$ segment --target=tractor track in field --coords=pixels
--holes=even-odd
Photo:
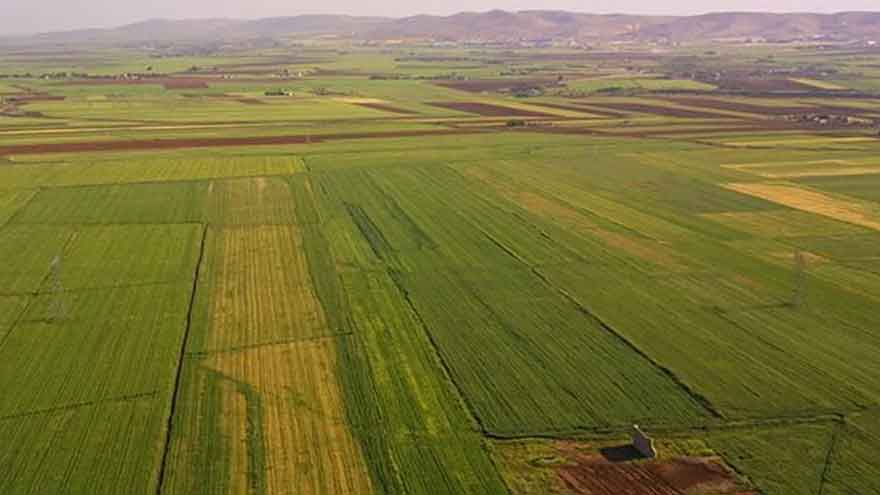
[[[157,395],[159,391],[151,391],[140,393],[113,397],[83,402],[72,403],[54,407],[34,410],[3,416],[0,416],[0,421],[23,418],[45,414],[49,414],[71,410],[80,408],[106,404],[127,402],[152,397]]]
[[[179,397],[184,365],[187,356],[186,352],[192,327],[194,310],[199,282],[205,256],[209,223],[203,225],[198,258],[194,273],[190,299],[186,319],[186,326],[182,337],[174,383],[166,426],[165,437],[156,485],[156,494],[160,495],[163,493],[169,454],[171,447],[173,431],[173,423],[177,402]]]
[[[828,481],[831,467],[833,463],[836,449],[840,436],[844,434],[845,418],[840,418],[832,431],[832,435],[824,460],[819,486],[818,495],[824,495],[825,488]]]

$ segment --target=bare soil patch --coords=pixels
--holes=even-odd
[[[429,102],[428,104],[432,106],[471,113],[482,116],[495,117],[505,116],[522,117],[556,117],[550,114],[513,108],[485,103],[475,102]]]
[[[558,80],[549,78],[536,78],[534,79],[490,79],[468,80],[452,80],[440,81],[433,83],[439,86],[457,90],[475,93],[488,92],[496,92],[520,88],[535,87],[554,86],[558,85]]]
[[[591,111],[590,109],[573,105],[568,105],[555,103],[535,102],[529,102],[531,105],[549,108],[569,111],[580,112],[587,114],[610,117],[617,117],[618,114],[609,112],[599,111]]]
[[[771,116],[781,116],[795,114],[822,114],[857,115],[869,112],[855,108],[825,105],[821,106],[810,105],[800,106],[768,106],[752,104],[734,100],[726,100],[707,98],[667,98],[668,101],[707,108],[757,114]]]
[[[209,88],[206,79],[192,78],[169,78],[163,82],[163,87],[170,90],[177,89],[204,89]]]
[[[696,493],[717,495],[726,494],[741,494],[734,473],[724,466],[719,459],[708,457],[687,457],[647,461],[609,460],[600,454],[576,454],[575,463],[561,466],[559,475],[566,487],[577,495],[684,495],[690,493]]]
[[[612,110],[621,110],[626,112],[645,113],[664,116],[687,118],[721,118],[730,116],[719,114],[689,109],[650,105],[639,103],[590,103],[591,106]]]

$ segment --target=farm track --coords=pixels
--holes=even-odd
[[[91,287],[87,287],[65,288],[64,292],[72,294],[103,291],[117,289],[126,289],[146,287],[155,287],[172,285],[183,280],[173,280],[153,282],[149,282],[122,284],[106,285]],[[32,292],[0,292],[0,296],[37,296],[52,293],[41,287],[37,290]],[[116,224],[119,225],[135,225],[133,224]]]
[[[172,442],[175,412],[181,389],[180,389],[189,338],[192,329],[194,308],[196,303],[196,295],[199,284],[199,280],[205,255],[208,230],[208,224],[203,226],[199,250],[199,256],[195,266],[191,293],[186,318],[186,327],[181,340],[176,371],[167,420],[165,428],[165,437],[156,485],[156,495],[162,494],[166,477],[166,470]]]

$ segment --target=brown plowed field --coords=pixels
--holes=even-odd
[[[738,489],[738,484],[732,472],[715,459],[709,458],[680,458],[665,460],[629,462],[613,462],[599,455],[579,455],[574,465],[566,465],[560,468],[559,475],[563,482],[575,495],[684,495],[690,493],[710,494],[714,495],[742,493]]]
[[[263,136],[232,138],[209,138],[109,141],[33,144],[0,146],[0,156],[47,153],[66,153],[112,151],[129,151],[234,146],[267,145],[281,145],[315,143],[330,140],[357,139],[374,139],[441,135],[470,134],[481,132],[477,130],[450,129],[434,131],[403,131],[380,133],[351,133],[304,136]]]
[[[203,89],[208,88],[207,80],[199,79],[169,78],[163,83],[164,89]]]
[[[619,110],[629,112],[645,113],[672,117],[691,118],[714,118],[727,117],[727,116],[714,113],[688,109],[649,105],[638,103],[590,103],[591,106],[612,110]]]
[[[550,114],[543,113],[484,103],[474,102],[429,102],[428,104],[432,106],[476,114],[481,116],[494,117],[510,116],[515,117],[556,117]]]
[[[751,113],[772,116],[813,113],[821,113],[845,115],[857,115],[863,113],[870,113],[870,110],[863,110],[855,108],[831,106],[766,106],[750,104],[732,100],[725,100],[706,98],[668,98],[668,100],[686,105],[697,106],[705,108]]]
[[[485,92],[494,92],[516,88],[525,87],[554,86],[558,84],[557,79],[481,79],[477,80],[458,80],[438,81],[433,84],[448,88],[462,91],[478,93]]]
[[[603,111],[593,111],[587,108],[573,105],[568,105],[555,103],[535,102],[528,102],[532,105],[555,109],[570,111],[581,112],[587,114],[609,117],[617,117],[619,114]]]

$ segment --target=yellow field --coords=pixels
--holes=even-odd
[[[725,186],[729,189],[745,194],[761,198],[796,209],[824,216],[849,223],[880,231],[880,211],[866,203],[851,199],[841,199],[818,192],[790,185],[771,184],[733,183]]]
[[[203,364],[224,376],[236,386],[224,387],[229,394],[226,398],[223,419],[224,437],[230,438],[230,493],[243,493],[249,478],[248,428],[247,396],[239,390],[245,388],[258,397],[262,441],[265,454],[264,478],[267,494],[291,493],[305,495],[350,495],[371,493],[370,482],[362,454],[346,424],[341,394],[336,377],[336,350],[332,338],[268,346],[214,355]]]
[[[205,347],[212,350],[220,350],[238,347],[311,338],[329,334],[324,314],[313,290],[305,257],[302,251],[302,240],[296,225],[227,228],[217,231],[214,241],[219,255],[215,260],[208,329]]]
[[[229,225],[259,225],[290,224],[295,222],[294,201],[287,183],[284,179],[273,177],[255,177],[212,182],[209,191],[209,215],[211,223]]]
[[[868,161],[862,160],[858,161],[835,159],[789,162],[772,162],[729,165],[722,165],[722,167],[747,172],[764,178],[773,179],[861,175],[876,174],[880,173],[880,164],[873,160]]]

